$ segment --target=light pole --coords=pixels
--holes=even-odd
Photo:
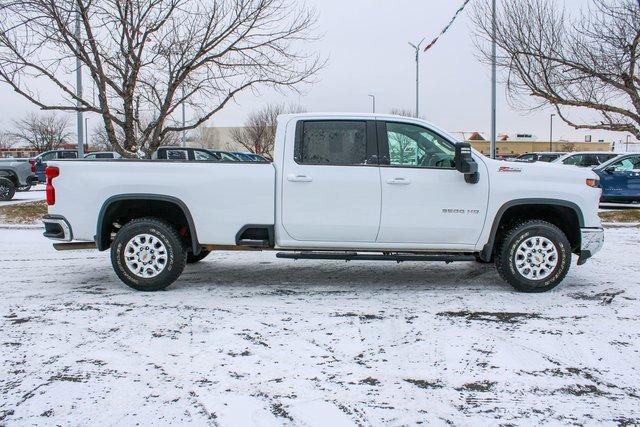
[[[182,136],[182,147],[186,147],[186,130],[184,130],[186,122],[186,109],[184,100],[185,92],[184,87],[184,83],[182,86],[182,125],[183,129]]]
[[[369,94],[371,95],[367,95],[372,99],[372,111],[375,115],[376,109],[376,99],[375,95]]]
[[[89,118],[88,117],[84,119],[84,129],[85,141],[85,145],[88,149],[88,122]]]
[[[77,111],[77,144],[78,158],[84,157],[83,132],[83,111]],[[82,76],[81,61],[78,55],[76,58],[76,87],[77,105],[78,109],[82,108]],[[78,6],[76,14],[75,37],[79,44],[81,29],[80,24],[81,12]]]
[[[497,28],[496,17],[496,0],[492,0],[492,78],[491,101],[491,132],[490,153],[490,157],[495,160],[496,156],[497,126],[497,116],[496,112],[497,106],[497,99],[496,95],[497,91],[497,58],[496,35]]]
[[[553,141],[553,118],[557,115],[555,114],[551,114],[550,117],[550,138],[549,147],[549,151],[553,151],[552,145]]]
[[[415,49],[416,73],[416,86],[415,113],[415,117],[418,118],[419,116],[419,58],[421,46],[424,41],[424,37],[417,45],[410,42],[409,41],[409,45]]]

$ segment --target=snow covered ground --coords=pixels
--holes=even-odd
[[[621,425],[640,421],[640,228],[608,229],[605,250],[582,268],[574,268],[558,290],[542,295],[519,294],[500,281],[492,267],[472,264],[392,264],[276,260],[273,253],[218,253],[187,269],[181,280],[165,292],[151,294],[132,291],[117,281],[105,252],[55,252],[36,230],[0,230],[0,425],[50,424],[97,425],[188,423],[199,425],[411,425],[421,422],[437,425],[556,424]]]

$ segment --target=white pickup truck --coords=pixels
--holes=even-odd
[[[278,258],[386,261],[464,261],[495,262],[499,274],[519,291],[545,292],[561,282],[569,270],[572,254],[577,254],[579,266],[603,247],[603,232],[597,210],[601,191],[596,175],[589,170],[545,163],[517,163],[492,160],[475,151],[446,132],[421,120],[395,116],[364,114],[297,114],[279,116],[273,164],[210,161],[74,160],[50,162],[46,174],[49,211],[44,220],[46,238],[66,242],[54,245],[58,249],[95,247],[102,251],[110,249],[113,268],[123,283],[142,291],[162,290],[178,279],[187,263],[197,262],[214,250],[276,250]]]

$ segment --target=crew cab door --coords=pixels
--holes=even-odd
[[[375,121],[355,120],[299,120],[295,127],[295,143],[287,144],[282,177],[282,224],[288,235],[294,240],[320,242],[375,242],[380,220],[380,205],[381,195],[379,170],[377,162],[377,149]]]
[[[438,245],[438,247],[475,245],[482,231],[488,205],[488,182],[486,170],[480,160],[480,181],[475,184],[467,183],[463,174],[454,169],[455,148],[453,143],[434,131],[416,124],[393,122],[378,122],[378,133],[382,197],[381,220],[377,241],[381,243],[413,243],[423,245]]]
[[[624,158],[612,164],[599,174],[601,179],[601,184],[604,196],[613,196],[635,198],[639,197],[640,193],[640,155],[633,155]]]

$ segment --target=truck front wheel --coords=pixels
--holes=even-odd
[[[14,197],[16,189],[14,183],[10,180],[6,178],[0,178],[0,201],[9,201]]]
[[[123,226],[117,234],[111,248],[111,257],[112,265],[118,277],[127,285],[137,290],[144,291],[157,291],[165,289],[178,279],[185,267],[187,255],[187,250],[181,237],[175,228],[170,224],[164,221],[151,218],[134,219]]]
[[[506,233],[496,254],[495,262],[499,275],[516,289],[523,292],[534,293],[544,292],[553,289],[562,281],[569,271],[571,260],[571,246],[563,231],[554,225],[544,221],[534,220],[517,224]]]

